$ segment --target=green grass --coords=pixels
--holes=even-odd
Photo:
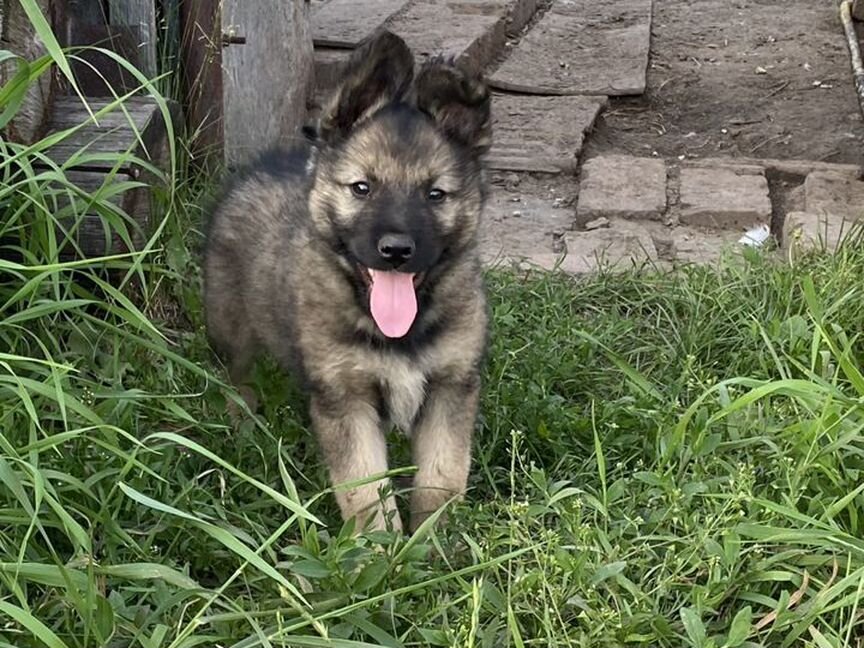
[[[669,274],[606,274],[584,279],[496,271],[489,276],[494,328],[469,493],[445,527],[405,537],[380,532],[355,538],[341,525],[296,387],[268,361],[256,368],[263,412],[234,431],[227,416],[223,372],[206,343],[202,322],[198,260],[200,208],[211,185],[185,170],[183,142],[178,141],[158,230],[142,256],[63,263],[59,259],[57,195],[63,193],[66,217],[94,209],[123,223],[105,196],[79,196],[61,168],[38,172],[31,163],[42,148],[5,142],[0,165],[0,638],[0,646],[147,648],[329,646],[424,646],[861,647],[864,630],[864,381],[861,373],[864,255],[860,241],[833,257],[812,256],[790,263],[753,256],[718,269],[692,268]],[[396,438],[394,459],[407,465],[406,443]],[[7,85],[0,98],[16,96]]]

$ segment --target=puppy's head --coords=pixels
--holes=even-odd
[[[426,289],[452,260],[473,244],[479,223],[483,193],[480,157],[491,146],[490,93],[481,79],[442,59],[427,62],[414,78],[414,59],[405,42],[390,32],[380,31],[356,50],[347,65],[342,82],[321,117],[318,131],[319,161],[309,207],[317,230],[332,243],[348,276],[357,283],[358,293],[366,299],[379,330],[388,337],[401,337],[408,332],[417,315],[417,292],[425,283]]]

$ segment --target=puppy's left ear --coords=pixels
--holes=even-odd
[[[417,105],[419,109],[428,114],[434,119],[440,129],[449,139],[479,155],[488,151],[492,142],[491,115],[491,97],[489,89],[480,76],[467,73],[451,63],[445,62],[439,59],[429,62],[421,69],[416,80]]]

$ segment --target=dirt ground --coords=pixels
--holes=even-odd
[[[648,155],[701,157],[726,156],[806,159],[860,164],[864,131],[853,87],[848,53],[834,0],[655,0],[647,94],[638,98],[613,98],[588,139],[582,158],[608,152]]]

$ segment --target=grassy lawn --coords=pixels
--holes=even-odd
[[[225,375],[203,335],[198,260],[202,206],[211,187],[185,172],[181,141],[160,227],[146,255],[61,264],[53,223],[56,195],[68,189],[61,169],[40,172],[27,163],[39,149],[4,142],[0,165],[0,549],[0,647],[111,648],[430,646],[850,647],[864,647],[864,346],[864,248],[851,244],[833,258],[813,256],[791,262],[752,255],[719,268],[601,275],[589,278],[497,271],[488,275],[495,324],[468,498],[453,508],[449,525],[408,537],[379,533],[354,538],[341,524],[296,386],[265,360],[256,368],[263,413],[233,430],[226,413]],[[394,436],[393,464],[409,475],[406,443]],[[111,209],[103,196],[79,196],[90,208]]]

